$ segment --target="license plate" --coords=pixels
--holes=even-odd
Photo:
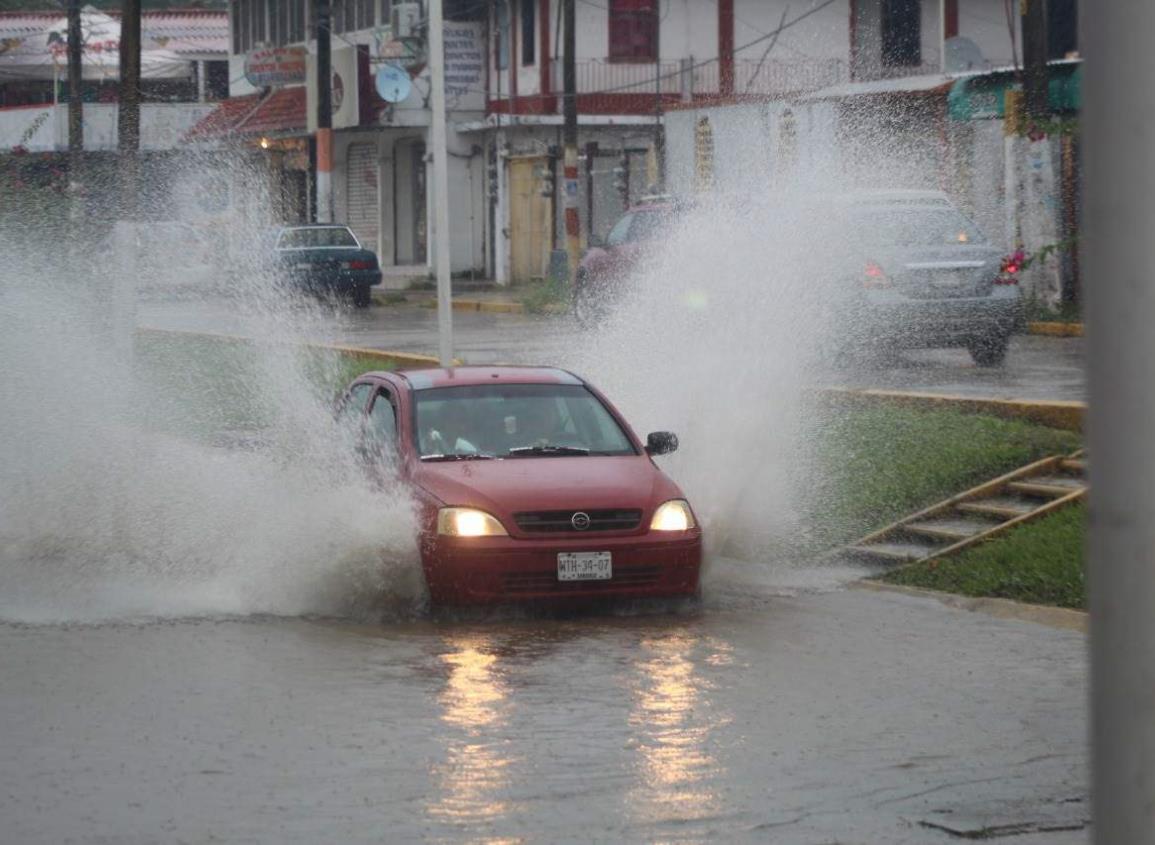
[[[612,578],[611,552],[581,552],[579,553],[558,553],[558,581],[608,580]]]
[[[931,280],[933,286],[937,288],[954,288],[958,287],[962,284],[963,280],[959,275],[951,273],[942,273],[934,276]]]
[[[305,270],[312,269],[313,264],[308,262],[299,262],[294,265],[294,269],[299,270]]]

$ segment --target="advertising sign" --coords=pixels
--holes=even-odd
[[[485,78],[486,56],[481,24],[474,22],[461,22],[445,21],[444,26],[445,88],[447,108],[454,110],[485,110]]]
[[[245,60],[245,77],[252,86],[260,88],[299,84],[306,82],[307,49],[303,46],[265,48],[254,50],[247,54]]]

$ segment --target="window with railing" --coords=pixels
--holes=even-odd
[[[609,0],[608,11],[609,33],[609,60],[616,61],[652,62],[657,60],[658,38],[657,0]]]

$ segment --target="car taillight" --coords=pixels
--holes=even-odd
[[[344,269],[357,270],[365,270],[373,268],[373,262],[366,260],[351,260],[353,261],[343,262]]]
[[[864,288],[872,289],[887,288],[891,286],[891,284],[885,273],[879,265],[873,262],[868,262],[865,268],[862,284]]]
[[[1021,261],[1015,256],[1009,256],[1002,260],[999,273],[994,282],[997,285],[1018,285],[1018,275],[1022,268]]]

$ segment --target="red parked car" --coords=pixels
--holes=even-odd
[[[591,242],[590,247],[580,262],[576,276],[573,297],[573,314],[583,327],[592,327],[607,316],[615,298],[622,292],[624,280],[644,257],[656,239],[669,234],[675,215],[684,204],[666,197],[650,198],[630,208],[614,225],[603,242]]]
[[[562,599],[672,597],[697,595],[703,536],[693,512],[677,485],[656,466],[651,456],[675,451],[678,439],[669,432],[651,433],[644,445],[614,407],[597,389],[563,369],[520,367],[459,367],[442,369],[366,373],[345,392],[338,413],[357,422],[367,455],[386,459],[419,501],[422,563],[432,603],[440,605],[493,604]]]

